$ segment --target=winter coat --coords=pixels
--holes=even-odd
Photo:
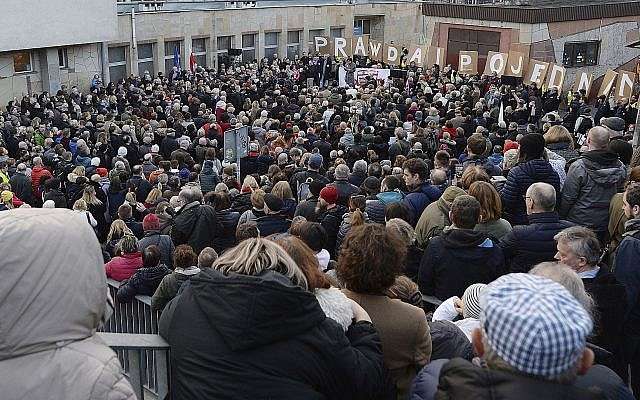
[[[466,159],[463,163],[463,171],[470,166],[478,166],[482,167],[489,176],[502,176],[502,171],[500,167],[492,163],[487,157],[477,156],[473,156]]]
[[[323,175],[316,171],[311,170],[307,170],[294,173],[289,181],[290,186],[295,197],[298,198],[298,193],[299,185],[308,181],[308,180],[315,181],[319,181],[325,184],[325,185],[329,183],[329,180]],[[301,198],[297,200],[302,200]]]
[[[293,218],[297,207],[297,203],[295,199],[291,198],[286,198],[288,199],[283,199],[283,207],[280,212],[287,216],[289,219]]]
[[[42,177],[50,177],[51,179],[52,175],[50,171],[43,167],[36,166],[32,168],[31,177],[32,190],[33,194],[37,199],[41,198],[40,184]]]
[[[206,194],[207,193],[214,190],[216,185],[221,182],[220,178],[217,172],[213,167],[213,161],[208,160],[203,163],[202,171],[199,176],[199,180],[202,192]]]
[[[445,399],[458,400],[471,398],[481,400],[515,399],[526,400],[589,400],[622,399],[631,400],[629,390],[625,388],[622,380],[606,367],[599,365],[591,367],[586,375],[578,377],[572,386],[528,377],[504,371],[479,367],[465,360],[458,358],[451,360],[437,360],[429,364],[419,372],[411,391],[410,400],[422,400]]]
[[[390,204],[395,203],[402,201],[404,195],[399,191],[394,191],[384,192],[378,193],[375,200],[366,200],[366,206],[365,211],[371,220],[371,221],[376,223],[385,224],[385,214],[386,206]]]
[[[252,204],[250,199],[252,194],[253,193],[249,192],[239,194],[232,199],[231,209],[240,213],[242,213],[252,208]]]
[[[342,222],[342,216],[346,213],[347,208],[337,204],[336,207],[326,211],[321,215],[319,215],[317,220],[322,226],[324,228],[327,235],[327,242],[325,243],[325,247],[329,252],[331,256],[331,259],[335,260],[337,256],[336,246],[337,238],[341,222]]]
[[[122,283],[117,292],[117,300],[121,303],[126,303],[131,302],[136,295],[152,296],[164,277],[172,272],[166,265],[161,263],[155,267],[145,268],[144,267],[137,270],[132,277]]]
[[[138,241],[138,248],[141,253],[148,247],[152,245],[157,245],[161,253],[161,257],[160,262],[170,268],[172,268],[173,262],[173,254],[175,247],[169,235],[161,234],[160,231],[154,230],[149,230],[144,232],[144,237]]]
[[[566,142],[559,142],[557,143],[553,143],[546,145],[546,148],[556,154],[564,158],[568,162],[575,159],[580,155],[578,151],[570,148],[570,144]]]
[[[256,222],[261,237],[266,237],[272,234],[277,233],[282,233],[287,232],[291,224],[291,220],[287,219],[285,215],[279,214],[269,214],[264,216],[257,219]]]
[[[115,257],[104,266],[107,277],[118,281],[122,281],[129,278],[143,265],[142,256],[140,252],[136,252],[134,253],[130,253]]]
[[[604,150],[593,150],[586,153],[570,165],[562,193],[562,198],[559,210],[560,216],[570,221],[590,228],[598,232],[606,230],[609,217],[609,204],[613,196],[623,184],[627,176],[627,169],[618,158],[617,154]]]
[[[144,232],[142,223],[137,221],[133,218],[127,218],[129,219],[124,219],[125,224],[132,232],[136,237],[138,239],[142,239],[144,236]]]
[[[336,252],[339,252],[341,245],[351,228],[351,219],[353,212],[348,212],[343,215],[341,224],[340,224],[338,233],[336,239]],[[363,215],[365,224],[366,223],[370,222],[365,212]]]
[[[500,217],[500,219],[487,222],[482,222],[477,224],[473,230],[483,232],[489,236],[489,237],[498,241],[508,233],[511,232],[512,228],[511,224],[506,220]]]
[[[13,192],[18,198],[25,202],[30,204],[33,203],[33,195],[32,184],[31,179],[22,173],[14,173],[9,182]]]
[[[505,183],[500,193],[505,217],[512,225],[522,225],[527,223],[527,218],[525,200],[526,191],[533,183],[542,182],[552,185],[555,189],[556,193],[560,193],[560,180],[558,174],[553,169],[551,165],[548,161],[541,159],[537,159],[521,163],[510,169]]]
[[[175,297],[184,282],[197,275],[201,270],[197,267],[193,266],[185,269],[178,268],[171,273],[164,276],[154,293],[153,293],[151,306],[152,310],[163,310],[168,302]]]
[[[431,355],[431,340],[428,326],[423,310],[419,308],[403,302],[398,299],[392,299],[384,295],[376,295],[356,293],[348,290],[344,290],[345,295],[360,304],[368,313],[381,338],[384,363],[389,370],[398,392],[398,398],[404,399],[407,395],[416,372],[429,362]]]
[[[415,227],[425,208],[430,204],[438,200],[443,193],[437,187],[432,185],[427,182],[424,182],[416,189],[406,195],[402,203],[408,208],[409,212],[411,225]]]
[[[356,186],[349,183],[346,179],[342,180],[336,180],[328,186],[333,186],[336,188],[338,195],[337,204],[347,207],[349,206],[349,201],[351,196],[359,193],[360,189]]]
[[[451,222],[449,218],[450,205],[442,198],[441,198],[426,207],[419,219],[415,229],[416,237],[416,241],[419,247],[426,248],[430,240],[435,237],[440,235],[443,231],[445,227],[449,226]]]
[[[237,212],[227,208],[226,210],[216,211],[216,218],[218,222],[219,230],[215,236],[213,249],[219,254],[236,245],[236,230],[240,214]]]
[[[462,297],[465,289],[473,283],[490,283],[504,273],[504,258],[501,249],[483,233],[471,230],[454,228],[446,231],[440,236],[430,240],[421,262],[418,282],[421,292],[426,295],[432,295],[442,300],[455,296]]]
[[[52,189],[45,194],[42,201],[53,200],[55,204],[55,208],[67,208],[67,200],[65,196],[60,190],[56,189]]]
[[[353,323],[345,334],[335,321],[326,317],[314,295],[291,283],[287,278],[274,271],[268,271],[258,276],[232,274],[225,276],[213,269],[206,269],[186,283],[181,294],[167,305],[159,322],[159,332],[171,345],[171,383],[174,399],[303,399],[377,399],[388,393],[379,336],[369,322]]]
[[[63,399],[132,400],[136,398],[130,385],[124,376],[117,355],[100,340],[96,333],[101,320],[107,319],[107,286],[99,243],[83,216],[68,210],[58,209],[20,209],[0,214],[0,255],[1,284],[0,319],[2,323],[2,339],[0,343],[0,384],[3,400],[44,399]],[[71,243],[82,251],[71,252],[60,243]],[[29,251],[23,246],[29,242]]]
[[[242,213],[239,218],[237,223],[237,227],[245,223],[252,222],[256,222],[257,218],[261,217],[265,215],[263,211],[264,210],[258,210],[254,208],[250,209],[252,210],[248,210]]]
[[[146,199],[149,193],[153,188],[152,184],[142,177],[140,176],[132,176],[128,181],[128,186],[133,187],[136,195],[136,200],[139,202],[144,202]]]
[[[205,247],[214,247],[215,238],[220,228],[219,227],[214,208],[208,205],[203,205],[196,201],[182,207],[175,216],[170,236],[175,245],[189,244],[198,255]]]
[[[432,352],[431,356],[432,362],[436,362],[441,359],[462,358],[471,361],[475,355],[471,344],[466,336],[459,327],[450,321],[428,321],[432,344]]]
[[[507,267],[509,272],[527,272],[534,266],[539,263],[547,261],[554,261],[554,257],[556,253],[556,243],[554,239],[555,235],[564,229],[574,225],[568,221],[560,220],[556,212],[542,212],[528,215],[529,225],[521,225],[515,226],[511,232],[506,234],[500,241],[499,246],[503,251]]]
[[[640,219],[631,219],[626,224],[623,239],[619,246],[616,254],[614,271],[616,279],[626,287],[628,309],[626,317],[626,335],[640,336],[640,268],[638,268],[638,261],[640,258]]]

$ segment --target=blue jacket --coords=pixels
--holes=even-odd
[[[371,221],[376,223],[385,224],[385,210],[387,205],[398,202],[402,201],[404,195],[399,191],[391,191],[387,192],[382,192],[376,195],[376,200],[367,200],[365,210]]]
[[[549,162],[542,159],[529,160],[531,161],[518,164],[509,171],[506,181],[501,191],[502,206],[505,211],[505,218],[513,225],[523,225],[528,223],[526,211],[525,200],[526,191],[532,183],[542,182],[550,184],[555,188],[558,201],[560,198],[560,179]]]
[[[406,195],[402,203],[409,208],[411,226],[415,227],[418,220],[426,207],[433,202],[438,200],[442,193],[437,187],[432,185],[427,182],[423,182],[418,188]]]

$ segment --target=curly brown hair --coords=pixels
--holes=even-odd
[[[173,256],[173,260],[174,268],[180,268],[184,269],[193,266],[197,266],[198,256],[190,245],[184,244],[176,247]]]
[[[406,247],[396,232],[378,224],[367,224],[360,226],[352,227],[344,241],[338,259],[338,265],[336,270],[338,278],[344,283],[346,288],[358,293],[373,294],[383,294],[388,288],[394,284],[396,277],[402,273],[406,255]]]

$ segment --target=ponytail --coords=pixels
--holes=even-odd
[[[364,219],[364,215],[360,209],[357,209],[352,212],[351,217],[351,227],[354,227],[364,225],[365,221]]]

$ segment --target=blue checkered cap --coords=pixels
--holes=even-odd
[[[489,345],[506,362],[520,372],[542,377],[553,378],[566,372],[574,366],[586,346],[586,338],[591,333],[593,325],[590,315],[564,287],[550,279],[527,274],[511,274],[501,277],[487,286],[480,296],[481,315],[480,319]]]

